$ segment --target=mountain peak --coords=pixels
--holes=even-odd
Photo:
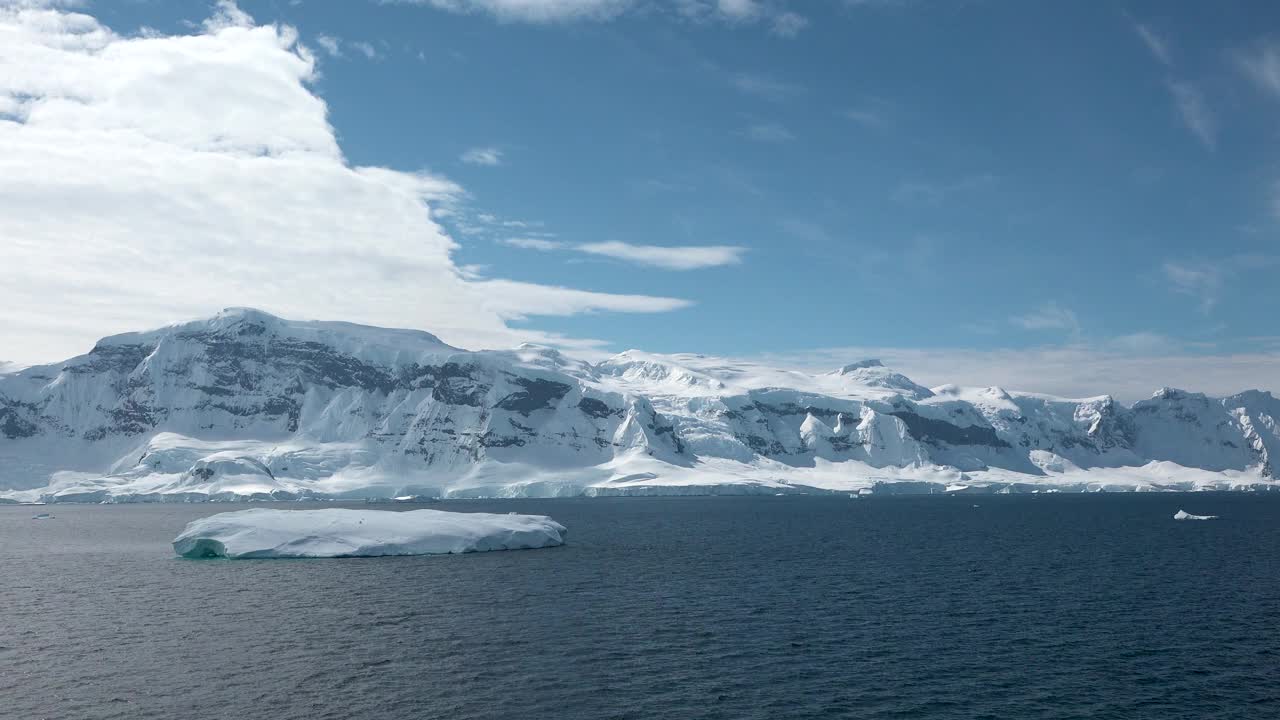
[[[831,374],[845,375],[862,369],[881,368],[885,367],[883,363],[880,359],[870,358],[845,365],[835,371]]]
[[[269,323],[274,322],[283,322],[282,318],[262,310],[249,307],[234,306],[225,308],[214,315],[210,320],[216,321],[220,320],[228,322],[240,322],[240,321]]]
[[[1156,391],[1152,396],[1152,400],[1198,399],[1202,400],[1207,399],[1207,395],[1203,393],[1191,392],[1177,388],[1166,386]]]

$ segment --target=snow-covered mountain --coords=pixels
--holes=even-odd
[[[594,365],[543,347],[471,352],[448,346],[429,333],[328,322],[295,322],[247,309],[229,309],[210,319],[103,339],[87,354],[63,363],[0,373],[0,491],[12,499],[81,500],[441,496],[445,497],[818,492],[974,492],[1056,490],[1255,489],[1280,487],[1280,401],[1262,390],[1217,399],[1167,388],[1129,408],[1105,396],[1077,400],[954,385],[928,389],[870,359],[817,375],[698,355],[654,355],[631,350]]]

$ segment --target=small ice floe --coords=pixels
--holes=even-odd
[[[42,520],[55,519],[54,516],[49,513],[41,513],[32,517],[33,520]]]
[[[1178,520],[1208,520],[1217,519],[1218,516],[1214,515],[1198,515],[1190,514],[1180,509],[1174,514],[1173,519]]]

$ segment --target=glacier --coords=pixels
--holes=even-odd
[[[451,347],[429,333],[332,322],[287,320],[254,309],[232,308],[201,320],[103,338],[86,354],[61,363],[0,370],[0,498],[7,501],[86,502],[606,496],[667,494],[912,493],[1199,490],[1271,490],[1279,487],[1280,403],[1269,391],[1251,390],[1221,398],[1169,388],[1128,406],[1106,395],[1073,399],[995,388],[925,387],[875,360],[862,359],[826,373],[809,373],[702,355],[626,352],[591,363],[543,346],[473,351]]]
[[[306,558],[441,554],[541,548],[563,545],[566,528],[547,516],[453,512],[426,509],[411,511],[329,509],[315,510],[283,510],[257,508],[220,513],[193,521],[172,541],[176,554],[189,558]]]

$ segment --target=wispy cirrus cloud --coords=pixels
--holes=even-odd
[[[1265,273],[1280,266],[1280,254],[1256,253],[1237,253],[1215,258],[1165,260],[1158,268],[1157,278],[1170,291],[1197,299],[1201,312],[1209,314],[1219,302],[1223,291],[1232,285],[1244,281],[1250,274]]]
[[[1201,90],[1194,84],[1187,81],[1169,80],[1167,84],[1173,97],[1181,119],[1188,129],[1208,148],[1213,150],[1216,146],[1217,121],[1215,115],[1208,105]]]
[[[1172,76],[1165,79],[1165,85],[1172,98],[1179,118],[1185,127],[1209,150],[1216,149],[1218,123],[1216,114],[1210,106],[1200,85],[1183,77]],[[1175,66],[1170,38],[1147,23],[1129,17],[1129,21],[1139,39],[1155,60],[1172,71]]]
[[[572,243],[520,237],[503,239],[499,243],[512,247],[548,252],[555,251],[569,251],[610,258],[634,264],[669,270],[684,271],[738,264],[747,250],[738,246],[667,246],[634,244],[615,241],[588,243]]]
[[[1060,330],[1065,331],[1072,336],[1077,336],[1081,334],[1082,326],[1075,312],[1052,301],[1029,312],[1011,317],[1010,321],[1016,326],[1029,330]]]
[[[1170,289],[1175,292],[1195,297],[1199,300],[1202,312],[1209,312],[1217,302],[1224,275],[1223,268],[1210,264],[1190,264],[1171,261],[1166,261],[1161,266],[1160,270]]]
[[[519,237],[499,239],[499,243],[511,247],[544,251],[552,251],[566,249],[567,244],[562,242],[543,238]]]
[[[503,22],[550,23],[583,20],[609,20],[634,6],[633,0],[400,0],[407,4],[425,5],[441,10],[457,13],[481,13],[490,15]]]
[[[1144,45],[1158,61],[1167,66],[1172,64],[1171,44],[1168,38],[1148,24],[1131,19],[1135,31]]]
[[[786,38],[793,38],[809,25],[808,19],[794,10],[789,10],[783,0],[673,0],[673,6],[678,15],[684,18],[699,22],[717,21],[734,25],[764,24],[772,34]]]
[[[370,60],[378,59],[381,55],[372,43],[365,41],[354,41],[347,43],[351,48],[363,55]]]
[[[796,36],[809,25],[809,21],[804,17],[795,12],[785,11],[775,16],[771,22],[771,32],[776,35],[787,38],[791,38]]]
[[[380,59],[382,55],[373,44],[365,41],[348,41],[338,37],[326,34],[318,34],[315,38],[315,43],[328,56],[334,58],[342,58],[347,56],[343,48],[348,48],[370,60]]]
[[[1280,42],[1268,41],[1256,44],[1254,47],[1235,53],[1237,64],[1247,77],[1251,80],[1261,89],[1274,97],[1280,98]]]
[[[501,165],[503,161],[503,152],[498,148],[490,146],[488,147],[478,147],[469,149],[460,156],[461,161],[468,164],[491,167]]]
[[[670,246],[638,245],[620,242],[600,242],[577,245],[575,249],[585,253],[609,257],[634,263],[672,270],[692,270],[740,263],[746,248],[738,246]]]
[[[674,311],[692,306],[694,302],[684,299],[643,295],[627,295],[587,291],[571,288],[495,279],[475,282],[474,286],[481,291],[480,307],[496,314],[506,320],[522,320],[534,315],[553,315],[564,316],[598,312],[637,313],[657,313]]]
[[[788,9],[786,0],[667,0],[657,3],[638,0],[398,0],[403,3],[422,5],[459,14],[487,14],[502,22],[519,22],[540,24],[585,21],[606,22],[630,12],[657,12],[682,20],[703,23],[716,22],[731,25],[765,25],[772,34],[787,38],[794,37],[808,25],[808,20],[796,11]]]
[[[324,34],[318,34],[315,39],[316,44],[326,53],[331,57],[343,57],[340,38]]]
[[[1216,114],[1210,106],[1200,85],[1185,78],[1171,76],[1166,79],[1165,85],[1172,98],[1180,120],[1191,133],[1209,150],[1216,149],[1218,124]],[[1129,16],[1129,21],[1139,39],[1155,60],[1171,70],[1175,65],[1171,48],[1172,43],[1169,37],[1148,24]]]

